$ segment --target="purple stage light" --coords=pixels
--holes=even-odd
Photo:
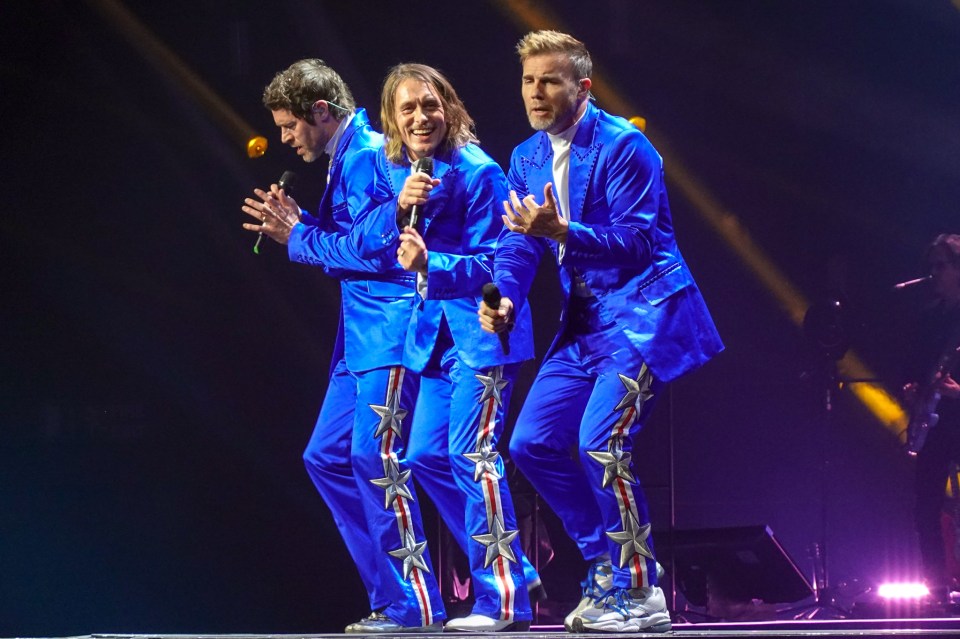
[[[877,592],[879,597],[890,600],[919,599],[929,595],[929,590],[925,584],[917,582],[892,582],[879,585]]]

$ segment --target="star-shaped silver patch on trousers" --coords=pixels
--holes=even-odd
[[[497,557],[501,556],[511,562],[517,563],[515,555],[510,547],[510,545],[517,536],[520,531],[505,531],[499,516],[495,516],[492,525],[491,533],[478,535],[473,535],[472,538],[486,547],[486,553],[484,567],[488,567]]]
[[[410,575],[414,568],[418,568],[426,572],[431,572],[422,556],[426,549],[427,542],[416,542],[414,535],[410,530],[406,530],[404,537],[403,546],[395,550],[389,551],[390,555],[403,561],[403,568],[404,580],[408,581]]]
[[[621,553],[619,563],[620,568],[624,566],[637,554],[653,560],[654,556],[647,543],[651,530],[650,523],[640,526],[636,516],[630,513],[626,522],[624,531],[614,533],[606,532],[607,536],[621,546]]]
[[[399,407],[400,395],[399,389],[391,394],[386,405],[379,405],[369,404],[370,408],[380,417],[380,422],[376,431],[374,437],[379,437],[388,430],[392,430],[399,437],[401,433],[402,420],[408,413],[408,411]]]
[[[411,471],[408,469],[400,473],[398,465],[394,459],[389,458],[385,465],[385,477],[378,479],[370,479],[371,483],[385,490],[385,508],[389,508],[394,501],[399,497],[403,497],[410,500],[414,500],[412,493],[405,483],[410,479]]]
[[[610,485],[615,478],[619,477],[633,484],[637,483],[629,468],[631,460],[631,453],[622,451],[620,438],[616,437],[610,441],[608,452],[602,452],[588,451],[589,456],[604,466],[604,473],[602,481],[602,487],[606,487]]]
[[[482,443],[478,448],[476,452],[462,454],[475,464],[474,475],[474,481],[478,481],[483,474],[487,473],[498,479],[501,477],[496,467],[496,462],[499,457],[499,453],[486,443]]]
[[[618,375],[621,381],[626,388],[627,392],[613,411],[618,411],[633,406],[638,414],[640,413],[644,403],[649,399],[653,397],[653,393],[650,388],[654,378],[644,363],[636,380],[620,373]]]
[[[483,384],[484,388],[481,397],[478,402],[482,404],[491,397],[493,397],[498,407],[502,405],[501,391],[510,383],[502,378],[502,366],[496,366],[490,371],[490,375],[475,374],[475,377]]]

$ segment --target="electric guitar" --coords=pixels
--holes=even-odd
[[[960,478],[958,474],[959,470],[957,462],[951,462],[950,466],[949,485],[950,489],[949,496],[945,501],[941,515],[941,533],[944,543],[947,575],[955,579],[960,579]]]
[[[939,381],[947,375],[960,358],[960,343],[953,339],[951,345],[941,353],[936,365],[931,371],[924,385],[920,388],[913,404],[907,429],[907,452],[912,456],[917,455],[923,447],[930,429],[936,426],[940,416],[936,412],[941,396],[939,390]]]

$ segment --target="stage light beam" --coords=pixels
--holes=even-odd
[[[267,149],[266,139],[261,136],[214,91],[184,62],[139,20],[133,13],[117,0],[86,0],[90,5],[101,14],[128,43],[138,50],[150,64],[182,86],[232,137],[246,145],[247,156],[253,158],[262,156]]]

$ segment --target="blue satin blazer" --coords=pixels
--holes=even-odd
[[[293,261],[322,267],[326,273],[341,280],[341,312],[333,365],[343,356],[350,371],[359,372],[401,364],[407,328],[414,301],[415,276],[403,270],[393,257],[363,255],[359,249],[362,243],[357,236],[360,231],[356,225],[360,212],[369,208],[369,191],[374,180],[376,157],[383,145],[383,137],[371,128],[365,111],[358,108],[354,118],[341,137],[330,166],[330,176],[315,217],[305,213],[292,230],[288,244],[288,257]]]
[[[664,181],[663,160],[644,135],[625,119],[610,115],[589,103],[572,143],[569,170],[569,231],[559,276],[568,303],[573,271],[581,276],[598,298],[603,320],[614,320],[639,351],[645,363],[660,380],[669,381],[703,364],[724,348],[709,312],[676,243]],[[539,258],[546,249],[557,255],[557,243],[541,238],[533,238],[503,229],[496,252],[495,279],[503,295],[520,305],[526,300]],[[553,182],[551,145],[547,133],[538,132],[514,149],[508,175],[510,186],[521,199],[530,194],[542,202],[545,183]],[[568,307],[565,303],[558,336],[563,333]]]
[[[403,364],[417,373],[425,368],[434,349],[441,323],[445,318],[461,359],[474,369],[531,359],[534,355],[530,309],[523,309],[510,336],[510,355],[503,354],[498,336],[481,331],[477,315],[484,284],[492,281],[491,267],[498,236],[502,227],[502,201],[507,197],[507,184],[502,169],[474,143],[447,153],[438,153],[434,158],[433,176],[441,183],[431,191],[428,202],[423,208],[417,225],[428,249],[427,299],[419,299],[409,321]],[[378,156],[372,199],[380,204],[369,211],[364,230],[364,253],[369,257],[387,255],[395,259],[399,233],[396,223],[397,199],[412,168],[407,160],[401,165],[393,164],[382,151]]]

